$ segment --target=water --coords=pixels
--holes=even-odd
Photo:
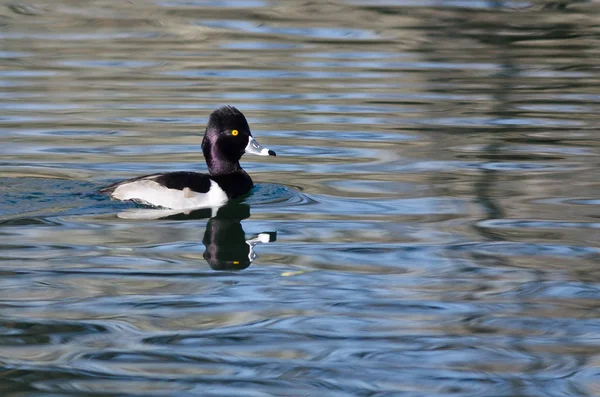
[[[105,396],[590,396],[600,394],[600,273],[598,155],[600,56],[597,1],[480,1],[342,0],[333,2],[265,1],[140,0],[128,2],[55,0],[51,2],[3,1],[0,7],[0,392],[8,397]],[[257,140],[278,152],[277,158],[244,157],[243,164],[257,185],[248,197],[219,210],[141,219],[136,204],[113,202],[95,191],[117,180],[160,171],[206,170],[199,147],[207,114],[222,104],[233,104],[245,113]]]

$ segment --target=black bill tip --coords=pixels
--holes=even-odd
[[[276,156],[276,153],[272,150],[268,150],[268,155],[272,156]]]

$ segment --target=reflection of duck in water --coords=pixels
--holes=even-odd
[[[248,267],[257,256],[253,249],[258,243],[267,243],[275,241],[276,237],[276,232],[261,233],[252,239],[246,240],[244,231],[240,221],[243,219],[231,218],[217,214],[217,216],[210,219],[207,224],[203,240],[206,249],[203,255],[213,270],[240,270]]]
[[[154,210],[140,209],[123,212],[118,214],[120,218],[137,219],[155,219],[184,220],[209,218],[202,241],[206,248],[203,256],[213,270],[241,270],[247,268],[257,256],[253,248],[260,243],[268,243],[276,240],[276,232],[268,232],[260,233],[255,237],[247,240],[240,221],[250,217],[250,208],[249,204],[231,203],[217,209],[206,208],[187,213],[175,210]]]

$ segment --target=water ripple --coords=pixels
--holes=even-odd
[[[597,394],[598,302],[600,295],[597,160],[600,146],[598,136],[597,1],[534,2],[341,0],[334,2],[280,2],[261,0],[161,0],[150,2],[55,2],[13,2],[0,9],[2,49],[0,53],[0,324],[0,389],[10,396],[319,396],[587,396]],[[244,156],[241,163],[256,183],[251,193],[220,208],[177,213],[112,200],[96,191],[117,180],[158,172],[186,170],[206,172],[200,145],[209,113],[225,103],[242,109],[258,141],[277,151],[277,158]]]

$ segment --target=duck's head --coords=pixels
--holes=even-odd
[[[245,117],[239,110],[232,106],[222,106],[211,113],[206,129],[202,144],[203,153],[206,159],[209,170],[212,174],[226,173],[236,171],[239,167],[239,161],[244,153],[249,153],[264,156],[277,156],[274,151],[263,147],[253,138],[250,128]]]

